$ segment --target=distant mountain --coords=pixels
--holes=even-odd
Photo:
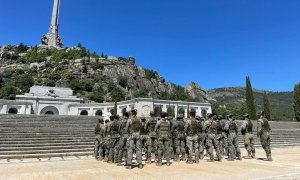
[[[293,96],[293,92],[274,92],[268,91],[269,98],[271,106],[272,119],[276,121],[289,121],[293,120],[294,116],[293,108],[292,106]],[[221,104],[227,106],[240,104],[246,101],[245,96],[245,87],[228,87],[224,88],[220,88],[212,89],[207,91],[210,98],[211,98]],[[254,88],[254,95],[258,109],[258,110],[262,110],[263,108],[263,95],[264,91],[260,90],[255,90]]]

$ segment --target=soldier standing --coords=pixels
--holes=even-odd
[[[261,138],[260,139],[262,146],[266,153],[267,158],[266,161],[272,161],[271,150],[270,143],[271,141],[270,136],[270,132],[271,130],[270,125],[268,121],[269,120],[265,118],[265,114],[263,110],[259,115],[260,115],[260,117],[257,123],[257,136]]]
[[[119,147],[120,133],[121,122],[119,120],[119,116],[116,115],[112,117],[114,119],[110,125],[108,127],[108,132],[110,135],[110,146],[109,159],[114,163],[118,163],[118,152],[120,149]]]
[[[192,110],[191,110],[189,114],[190,116],[189,120],[188,118],[185,125],[185,131],[187,135],[186,140],[187,145],[188,149],[188,159],[187,163],[189,164],[193,164],[193,154],[195,154],[195,162],[198,163],[199,163],[199,154],[198,149],[199,151],[198,136],[198,124],[195,118],[196,114],[196,112]]]
[[[162,160],[163,154],[166,159],[166,165],[169,166],[171,165],[170,161],[171,149],[171,135],[170,131],[171,129],[170,122],[166,119],[167,113],[163,112],[162,111],[160,121],[158,121],[155,127],[155,130],[158,134],[157,144],[158,146],[158,159],[157,166],[162,166]]]
[[[186,142],[185,144],[186,138],[184,128],[185,128],[185,124],[183,120],[183,115],[181,114],[177,116],[177,121],[175,121],[171,129],[171,131],[174,137],[175,137],[174,140],[175,153],[175,157],[174,161],[179,161],[179,157],[181,154],[181,159],[182,161],[186,161],[186,150],[185,152]]]
[[[99,158],[99,153],[100,145],[102,141],[101,132],[102,127],[104,123],[103,118],[99,118],[98,121],[98,122],[95,128],[95,140],[94,155],[95,159],[99,159],[100,157]]]
[[[241,127],[241,132],[243,136],[244,134],[244,141],[245,149],[247,150],[248,154],[245,158],[246,159],[250,159],[255,158],[255,153],[254,140],[253,129],[253,125],[250,119],[249,118],[249,113],[248,115],[247,113],[243,115],[244,119],[243,123]]]
[[[109,160],[109,152],[110,138],[110,134],[108,132],[108,126],[109,126],[111,122],[107,119],[106,121],[105,119],[104,134],[104,139],[102,148],[103,148],[105,156],[104,158],[104,162],[108,162]]]
[[[155,129],[155,127],[157,123],[157,119],[155,118],[155,114],[152,110],[150,113],[150,119],[145,123],[145,127],[144,127],[148,133],[148,135],[149,137],[147,142],[146,143],[149,149],[148,148],[147,155],[147,159],[146,163],[151,163],[151,153],[154,153],[154,156],[157,155],[157,135]],[[155,158],[154,158],[155,160],[157,159]]]
[[[201,119],[198,122],[198,127],[199,131],[198,129],[199,146],[199,157],[201,160],[204,159],[204,154],[206,139],[207,136],[204,130],[203,131],[205,120],[205,119],[201,117],[196,118],[198,117],[195,118],[197,119]]]
[[[213,119],[213,115],[212,114],[208,114],[208,120],[206,120],[204,124],[204,128],[203,128],[207,134],[206,144],[209,156],[210,156],[210,161],[213,162],[214,160],[214,148],[216,153],[216,154],[218,162],[219,161],[223,160],[222,159],[217,139],[217,129],[218,125],[216,121]]]
[[[150,146],[150,144],[146,142],[149,142],[149,137],[146,127],[145,129],[146,119],[144,116],[142,119],[141,117],[142,128],[141,126],[140,137],[142,146],[142,150],[144,150],[146,157],[146,161],[148,161],[148,154],[149,154],[148,152],[152,149],[148,146]],[[150,158],[151,160],[151,157]]]
[[[219,149],[222,156],[227,155],[228,155],[228,140],[227,135],[225,131],[225,125],[226,123],[224,119],[222,118],[224,117],[220,115],[217,117],[218,121],[218,133]]]
[[[124,155],[124,153],[127,153],[127,147],[128,131],[126,131],[126,125],[129,117],[129,113],[127,112],[126,111],[123,115],[123,117],[121,123],[120,129],[121,137],[119,142],[119,146],[120,150],[119,148],[118,159],[118,166],[122,166],[122,159]],[[126,159],[127,157],[126,156],[128,155],[125,155],[125,162],[126,164]]]
[[[237,156],[238,160],[242,160],[241,155],[240,148],[239,150],[238,133],[238,127],[234,119],[232,114],[230,114],[227,119],[225,127],[225,129],[228,133],[228,139],[229,155],[228,160],[230,161],[234,161],[234,160]]]
[[[132,169],[133,151],[135,148],[136,152],[136,157],[138,165],[138,168],[143,168],[142,161],[142,150],[140,136],[140,131],[142,127],[142,123],[141,120],[136,117],[137,116],[137,112],[136,110],[132,110],[130,119],[127,122],[126,127],[126,131],[129,131],[130,133],[128,140],[128,151],[127,164],[126,168],[128,169]]]

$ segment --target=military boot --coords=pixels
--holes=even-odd
[[[142,163],[141,165],[140,163],[138,166],[139,169],[142,169],[143,167]]]
[[[200,159],[203,160],[204,158],[204,154],[202,152],[200,155]]]
[[[267,161],[273,161],[272,157],[270,156],[272,155],[267,155],[267,159],[264,160]]]
[[[132,165],[128,165],[127,164],[126,169],[133,169]]]
[[[252,159],[255,159],[256,158],[255,153],[252,153],[252,157],[251,155]]]
[[[240,154],[237,158],[238,160],[242,160],[242,158]]]
[[[152,160],[150,156],[148,159],[147,157],[146,164],[151,164],[152,162]]]
[[[252,159],[251,153],[248,153],[248,155],[243,158],[245,159]]]
[[[179,156],[180,155],[176,154],[174,160],[175,161],[179,161]]]
[[[181,161],[186,161],[186,155],[184,154],[182,154],[181,159]]]
[[[166,165],[169,166],[172,164],[169,162],[167,162]]]

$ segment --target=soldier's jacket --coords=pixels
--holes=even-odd
[[[154,138],[158,137],[157,136],[155,129],[155,127],[157,123],[157,122],[156,118],[152,117],[145,123],[144,129],[145,128],[148,133],[149,137]]]
[[[197,121],[195,120],[197,119],[192,118],[191,119],[187,119],[187,120],[185,124],[185,131],[188,136],[192,136],[198,134],[199,129],[199,125]]]
[[[95,128],[95,135],[99,135],[101,130],[101,123],[98,123]]]
[[[271,130],[270,125],[267,119],[266,118],[262,118],[261,120],[261,118],[256,122],[258,123],[257,127],[257,131],[258,135],[260,135],[265,132],[270,132]]]
[[[130,134],[140,134],[140,131],[142,127],[142,123],[141,120],[136,117],[131,117],[127,122],[125,130],[128,132],[129,130]]]
[[[148,135],[148,132],[146,128],[145,127],[146,122],[141,121],[141,125],[142,125],[140,129],[140,135]]]
[[[120,132],[121,136],[124,135],[128,134],[128,131],[126,131],[126,126],[128,119],[126,118],[122,118],[120,128]]]
[[[244,136],[246,133],[251,133],[252,135],[253,131],[253,124],[250,119],[246,118],[243,122],[242,126],[241,127],[241,132]]]
[[[209,120],[206,120],[204,124],[204,128],[203,128],[207,134],[217,134],[218,128],[218,124],[215,120],[211,119],[207,119]]]
[[[119,120],[115,120],[113,121],[112,121],[108,127],[108,128],[107,130],[110,135],[110,138],[120,138],[120,132],[121,122]]]
[[[159,138],[170,138],[171,136],[170,129],[171,131],[171,125],[169,121],[167,120],[161,120],[159,121],[158,121],[155,127],[155,131],[157,132]]]
[[[177,137],[181,137],[185,136],[185,122],[182,120],[178,120],[173,122],[173,126],[171,127],[171,131],[174,136]]]
[[[235,121],[233,120],[227,120],[226,123],[225,127],[225,131],[230,134],[230,133],[234,133],[238,134],[238,127]]]

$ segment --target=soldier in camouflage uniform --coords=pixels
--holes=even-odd
[[[201,117],[196,117],[196,118],[198,121],[198,127],[199,131],[198,129],[199,146],[199,158],[202,160],[204,158],[204,154],[206,139],[207,136],[204,130],[203,131],[205,120],[205,119]]]
[[[155,127],[155,131],[157,132],[158,136],[157,142],[158,148],[158,159],[157,166],[162,166],[162,160],[163,154],[166,159],[167,162],[166,165],[169,166],[171,165],[170,161],[171,157],[170,158],[171,154],[171,127],[170,122],[166,119],[167,115],[167,113],[166,112],[162,112],[160,121],[158,121]]]
[[[234,160],[237,156],[238,160],[242,160],[241,155],[240,148],[239,150],[238,133],[238,127],[233,117],[234,116],[230,114],[227,119],[225,127],[225,129],[228,133],[228,141],[229,155],[228,160],[230,161],[234,161]]]
[[[250,159],[255,158],[255,153],[254,140],[253,129],[253,125],[250,119],[249,118],[249,114],[245,113],[247,114],[243,115],[244,119],[243,123],[241,127],[241,132],[244,136],[244,141],[245,149],[247,150],[248,154],[245,158],[246,159]]]
[[[192,110],[189,112],[190,118],[188,118],[185,124],[185,131],[187,135],[186,139],[186,143],[188,148],[188,159],[187,163],[189,164],[193,164],[193,154],[195,154],[195,162],[198,163],[199,163],[199,154],[198,133],[198,123],[195,118],[196,114],[196,112]]]
[[[268,121],[269,120],[265,118],[265,114],[263,110],[259,115],[260,115],[260,117],[257,123],[257,136],[261,138],[260,139],[262,146],[266,153],[267,158],[266,161],[272,161],[271,150],[270,143],[271,141],[270,136],[270,132],[271,130],[270,125]]]
[[[217,139],[217,129],[218,125],[216,121],[213,119],[213,115],[212,114],[208,114],[208,119],[205,121],[203,129],[204,129],[207,134],[206,144],[208,153],[210,157],[210,161],[212,162],[215,160],[214,157],[214,153],[213,151],[215,150],[217,158],[216,160],[219,161],[223,160],[222,159],[221,154],[219,150],[219,145]]]
[[[141,118],[142,125],[140,133],[141,145],[142,143],[142,148],[144,151],[146,155],[146,158],[148,158],[147,154],[148,155],[149,153],[147,152],[151,151],[151,148],[148,146],[152,145],[146,142],[149,142],[149,136],[146,128],[145,127],[146,122],[146,118],[142,117],[144,118]],[[145,160],[148,161],[148,159]],[[151,157],[150,158],[151,160]]]
[[[119,143],[119,147],[120,147],[118,155],[118,166],[122,166],[122,160],[125,153],[127,153],[127,149],[128,147],[127,143],[128,135],[129,134],[127,130],[126,132],[126,125],[129,117],[129,113],[127,112],[126,111],[123,115],[121,122],[120,130],[121,136]],[[128,155],[125,155],[125,164],[126,162],[126,158],[127,158],[126,156]]]
[[[174,161],[179,161],[179,157],[181,154],[181,159],[182,161],[186,161],[186,152],[185,150],[186,146],[186,142],[185,144],[186,138],[184,128],[185,128],[185,124],[183,120],[183,115],[179,114],[177,118],[177,121],[174,122],[172,126],[171,131],[175,138],[174,139],[175,153],[175,157]]]
[[[154,153],[154,157],[156,153],[157,155],[157,135],[155,129],[155,127],[157,123],[157,119],[155,118],[155,114],[152,110],[150,113],[150,119],[146,121],[144,128],[148,133],[149,138],[147,142],[146,143],[149,149],[148,148],[147,155],[147,159],[146,163],[151,163],[151,153]],[[154,158],[155,160],[157,159],[155,158]]]
[[[103,138],[101,132],[103,125],[104,127],[104,122],[103,118],[99,118],[98,121],[98,122],[95,128],[95,133],[96,137],[95,138],[95,142],[94,153],[95,159],[97,159],[101,160],[101,157],[99,155],[99,151],[101,143],[103,140]]]
[[[107,119],[106,121],[105,119],[104,132],[104,136],[102,146],[101,146],[104,152],[104,162],[108,162],[109,160],[109,150],[110,138],[110,134],[108,132],[108,126],[109,126],[111,122]]]
[[[222,157],[226,155],[228,155],[228,142],[227,133],[225,131],[225,125],[226,123],[224,119],[223,120],[223,116],[219,115],[217,118],[218,126],[217,135],[218,133],[217,137],[218,136],[217,138],[219,142],[219,149],[222,156]]]
[[[119,141],[121,136],[120,137],[120,132],[121,122],[119,120],[119,116],[118,117],[117,115],[113,116],[113,120],[114,119],[108,127],[108,130],[107,130],[110,135],[110,145],[109,160],[114,163],[118,163],[118,153],[120,149],[119,145]]]
[[[130,119],[127,121],[126,128],[125,130],[130,132],[130,134],[128,140],[128,151],[127,164],[126,168],[128,169],[132,169],[133,151],[135,148],[136,152],[136,157],[139,169],[143,168],[142,161],[142,150],[140,136],[140,131],[142,127],[142,123],[141,120],[136,117],[137,113],[137,111],[136,110],[132,110]]]

